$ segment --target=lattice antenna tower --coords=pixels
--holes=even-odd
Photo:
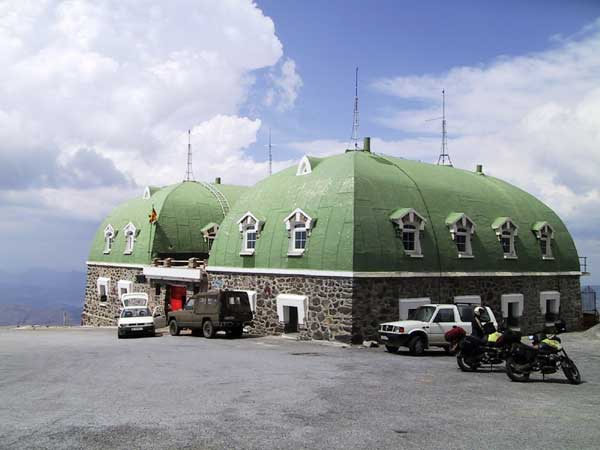
[[[353,124],[352,133],[350,141],[350,146],[352,149],[352,142],[354,145],[354,150],[358,150],[359,134],[359,108],[358,85],[358,67],[356,67],[355,72],[355,97],[354,101]]]
[[[449,154],[447,148],[447,132],[446,128],[445,107],[445,90],[442,90],[442,135],[441,150],[437,163],[439,165],[445,165],[452,166],[452,162]]]
[[[272,175],[272,151],[271,132],[271,128],[269,128],[269,139],[268,148],[269,168],[269,176]]]
[[[187,168],[186,172],[185,181],[193,181],[194,177],[192,169],[192,159],[191,138],[191,130],[188,130],[188,145],[187,164]]]

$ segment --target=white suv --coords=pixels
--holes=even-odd
[[[121,300],[123,306],[120,312],[117,323],[118,329],[118,338],[122,338],[129,335],[140,334],[145,335],[154,336],[156,328],[164,327],[166,323],[164,315],[158,313],[156,308],[151,312],[148,307],[148,295],[145,293],[130,293],[128,294],[123,294]]]
[[[473,316],[473,308],[480,305],[464,304],[430,304],[419,307],[410,315],[408,320],[380,324],[379,333],[379,340],[390,353],[397,353],[400,347],[408,347],[411,353],[417,355],[422,355],[425,349],[432,346],[441,347],[449,352],[449,343],[445,341],[444,334],[454,327],[462,327],[467,334],[471,333],[471,323]],[[492,310],[488,307],[484,307],[485,311],[482,315],[482,322],[492,322],[497,328],[497,323]]]

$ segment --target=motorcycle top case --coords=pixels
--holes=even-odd
[[[537,353],[536,349],[530,346],[520,343],[513,348],[512,355],[516,362],[521,363],[528,363],[532,362],[535,358]]]

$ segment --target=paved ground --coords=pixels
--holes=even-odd
[[[48,329],[28,330],[0,329],[0,449],[118,448],[123,449],[393,449],[513,449],[600,449],[600,340],[587,340],[576,334],[565,335],[563,341],[580,368],[586,382],[579,386],[567,385],[561,372],[545,382],[512,383],[501,370],[490,373],[460,373],[453,358],[436,351],[423,358],[387,354],[383,349],[347,348],[286,340],[281,338],[206,339],[187,336],[117,340],[115,329]]]

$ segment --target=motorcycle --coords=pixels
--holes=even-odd
[[[546,375],[555,373],[561,368],[568,381],[572,384],[581,384],[581,374],[572,359],[570,359],[563,347],[560,339],[557,335],[565,331],[565,325],[562,321],[556,323],[554,333],[548,335],[544,332],[539,332],[529,337],[533,345],[527,345],[520,342],[513,344],[506,361],[506,372],[511,381],[522,382],[528,381],[532,372],[541,372],[544,380]]]
[[[457,363],[461,371],[470,372],[476,371],[479,367],[490,366],[502,364],[506,359],[513,343],[518,342],[521,338],[520,333],[509,330],[500,331],[496,331],[492,323],[484,325],[485,338],[481,339],[474,336],[469,336],[463,335],[458,344]],[[452,338],[452,334],[447,337]]]

